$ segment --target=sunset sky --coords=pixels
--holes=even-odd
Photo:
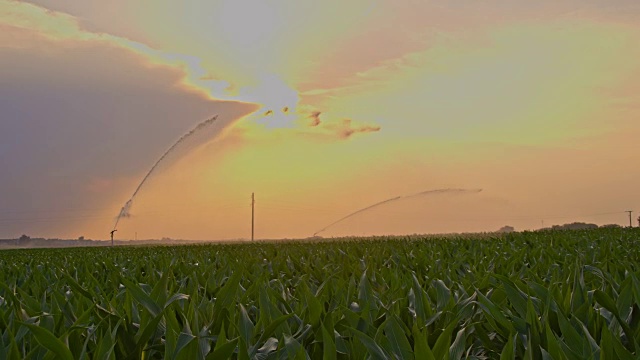
[[[89,1],[66,0],[0,1],[0,239],[20,236],[106,239],[120,210],[157,159],[181,136],[201,122],[218,114],[218,123],[185,141],[161,163],[134,199],[130,217],[119,222],[117,238],[237,239],[250,237],[250,193],[256,193],[256,238],[305,238],[345,215],[386,199],[444,188],[479,189],[483,192],[426,195],[402,199],[360,214],[329,228],[322,236],[492,231],[509,224],[520,231],[576,221],[628,224],[627,210],[640,211],[640,3],[636,0],[498,0],[404,1],[362,0],[340,1],[283,0]]]

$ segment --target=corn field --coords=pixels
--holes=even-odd
[[[638,359],[640,354],[640,232],[636,229],[599,229],[586,231],[555,231],[444,238],[397,237],[306,242],[268,242],[171,246],[12,250],[0,251],[0,359],[430,359]]]

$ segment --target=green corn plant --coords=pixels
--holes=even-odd
[[[349,238],[318,241],[265,242],[174,246],[0,250],[0,359],[445,359],[637,359],[640,355],[640,237],[639,229],[598,229],[581,231],[551,231],[435,237],[428,236]]]

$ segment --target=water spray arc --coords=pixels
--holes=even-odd
[[[423,196],[440,194],[465,193],[478,193],[482,191],[482,189],[436,189],[434,190],[429,190],[410,195],[399,196],[382,201],[366,207],[349,214],[350,215],[345,216],[321,229],[315,232],[312,236],[316,236],[320,233],[325,231],[331,227],[358,214],[368,211],[374,208],[394,202],[402,199],[406,199],[419,197]]]
[[[154,164],[147,173],[139,184],[130,198],[121,209],[116,219],[113,229],[115,232],[121,218],[130,217],[130,211],[134,199],[148,179],[154,172],[161,162],[183,142],[196,133],[207,128],[216,122],[218,118],[218,114],[200,123],[195,127],[183,135],[170,147],[162,155]]]

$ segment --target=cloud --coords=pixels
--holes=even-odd
[[[345,139],[350,138],[352,135],[357,134],[377,132],[381,130],[381,126],[366,125],[354,126],[351,119],[344,119],[341,123],[335,124],[329,124],[326,128],[333,130],[336,135],[340,138]]]
[[[117,42],[114,37],[83,32],[71,17],[58,13],[49,14],[44,9],[23,3],[0,1],[0,84],[0,167],[0,192],[3,196],[0,212],[21,211],[21,217],[15,221],[4,221],[0,237],[20,235],[25,232],[47,236],[76,237],[80,228],[93,238],[103,238],[112,224],[112,217],[140,179],[141,172],[147,169],[163,150],[195,123],[219,112],[226,126],[243,115],[255,110],[254,106],[232,102],[213,101],[179,85],[186,74],[177,66],[155,66],[147,57]],[[33,221],[41,211],[57,212],[61,207],[77,211],[91,208],[95,215],[91,229],[86,228],[87,215],[58,220]]]
[[[321,124],[321,122],[320,118],[321,112],[317,111],[313,111],[309,117],[311,120],[312,118],[310,125],[308,126],[315,127]]]
[[[303,133],[314,134],[324,137],[330,137],[335,139],[344,140],[348,139],[357,134],[362,134],[378,132],[381,130],[381,126],[368,124],[355,124],[352,119],[343,119],[336,121],[322,121],[320,117],[322,113],[318,111],[314,111],[306,118],[311,119],[311,123],[308,125],[310,129]]]
[[[184,89],[198,93],[210,100],[223,100],[253,103],[259,98],[252,96],[251,89],[241,89],[245,92],[238,94],[234,85],[225,80],[213,77],[208,70],[203,67],[203,60],[197,56],[160,50],[143,43],[130,40],[127,38],[104,33],[91,32],[83,29],[78,19],[68,14],[21,2],[0,2],[0,47],[11,48],[37,47],[42,39],[58,42],[58,47],[73,46],[80,44],[93,44],[99,46],[110,46],[124,49],[136,55],[149,66],[170,67],[181,72],[182,76],[176,84]],[[18,38],[15,34],[22,34]]]
[[[329,114],[324,114],[320,111],[312,108],[305,108],[306,114],[302,116],[307,127],[306,133],[311,133],[320,134],[340,139],[347,139],[356,134],[362,134],[378,132],[381,130],[381,126],[373,124],[360,124],[356,123],[350,118],[344,118],[337,120]]]
[[[294,137],[299,136],[319,140],[347,140],[355,135],[379,132],[382,127],[374,123],[365,122],[347,117],[342,117],[330,112],[323,112],[310,105],[302,105],[293,110],[285,108],[280,111],[273,110],[261,111],[247,117],[237,125],[243,129],[241,133],[236,132],[236,135],[240,134],[245,137],[257,136],[267,138],[272,137],[281,139],[283,135]]]
[[[325,137],[330,137],[341,140],[346,140],[357,134],[363,134],[379,132],[381,130],[381,126],[374,124],[363,124],[356,122],[349,118],[336,119],[330,115],[317,110],[311,110],[306,116],[302,116],[304,124],[308,127],[302,132],[309,133],[318,134]]]

